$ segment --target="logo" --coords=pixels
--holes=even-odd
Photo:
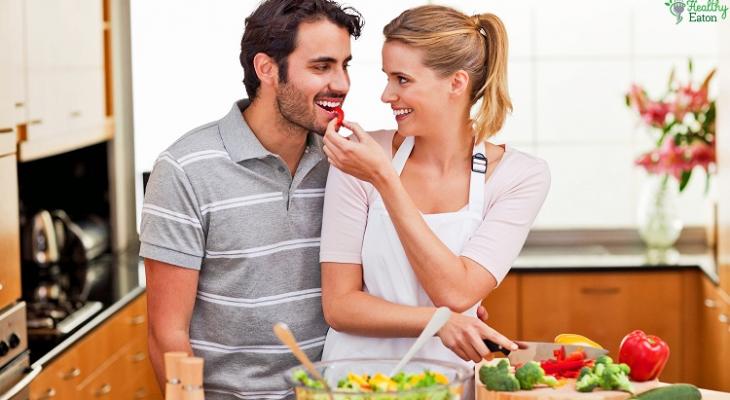
[[[727,17],[728,5],[721,4],[719,0],[708,0],[703,4],[696,0],[668,0],[665,4],[669,9],[670,13],[676,18],[676,25],[684,20],[683,15],[689,15],[689,22],[696,22],[700,23],[707,22],[717,22],[718,18],[723,20]]]

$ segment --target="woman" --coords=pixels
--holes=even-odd
[[[465,363],[478,362],[489,352],[482,339],[486,338],[513,350],[517,345],[476,318],[476,307],[505,276],[521,248],[548,191],[550,178],[546,162],[512,148],[494,145],[485,141],[500,130],[511,104],[507,90],[507,36],[502,22],[493,14],[483,14],[471,17],[448,7],[428,5],[407,10],[384,27],[383,68],[389,79],[381,99],[393,108],[398,127],[397,132],[383,131],[367,134],[355,123],[344,122],[358,140],[348,140],[335,133],[333,119],[325,136],[325,151],[332,164],[326,190],[321,248],[323,309],[330,327],[323,354],[323,360],[353,357],[378,357],[397,358],[404,354],[439,306],[447,306],[454,312],[448,322],[417,356]],[[482,99],[474,120],[469,110]]]

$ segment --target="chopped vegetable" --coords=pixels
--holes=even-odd
[[[565,347],[563,346],[553,352],[555,359],[543,360],[540,365],[547,375],[551,375],[557,378],[577,378],[580,371],[583,367],[591,366],[593,362],[589,359],[587,359],[586,353],[582,350],[578,350],[566,356],[565,351]]]
[[[634,391],[628,377],[630,370],[629,366],[625,364],[615,364],[610,357],[604,355],[595,360],[595,364],[592,368],[588,367],[582,368],[578,377],[576,384],[576,390],[583,392],[590,392],[599,387],[606,390],[619,390],[633,393]]]
[[[531,361],[516,369],[515,376],[519,382],[521,390],[532,390],[535,385],[544,384],[551,387],[555,387],[558,383],[555,377],[551,376],[546,376],[544,371],[536,361]]]
[[[427,370],[417,374],[401,372],[391,377],[381,373],[377,373],[373,375],[349,373],[343,378],[338,381],[337,389],[343,391],[371,393],[393,392],[427,388],[432,389],[425,393],[415,393],[412,400],[439,399],[449,400],[448,379],[444,374]],[[293,379],[301,383],[308,388],[324,389],[322,382],[311,379],[304,370],[297,370],[292,375]]]
[[[669,346],[659,337],[652,335],[646,335],[642,330],[637,330],[630,333],[624,337],[621,343],[619,351],[619,361],[628,365],[631,369],[631,378],[636,381],[646,381],[658,378],[662,371],[670,355]]]
[[[505,359],[501,359],[496,366],[483,365],[479,371],[479,380],[485,385],[488,390],[497,391],[508,391],[508,392],[520,390],[520,384],[516,377],[509,370],[509,362]]]

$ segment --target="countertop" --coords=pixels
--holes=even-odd
[[[512,269],[522,271],[548,271],[595,270],[599,271],[610,270],[654,270],[685,268],[698,268],[710,279],[717,284],[719,283],[714,255],[708,247],[701,245],[685,245],[665,252],[649,251],[642,245],[612,245],[548,246],[529,246],[525,247],[513,265]]]
[[[94,261],[87,267],[84,274],[87,280],[92,280],[88,300],[102,302],[102,309],[92,318],[67,334],[59,337],[29,337],[30,360],[33,367],[43,367],[95,328],[103,323],[115,313],[144,293],[145,288],[144,267],[136,252],[129,252],[116,255],[105,255]]]

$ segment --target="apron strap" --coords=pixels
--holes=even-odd
[[[414,146],[414,136],[408,136],[401,144],[395,154],[392,161],[392,165],[398,174],[400,175],[411,152]]]
[[[468,208],[470,212],[478,214],[479,218],[483,214],[484,206],[484,187],[487,164],[486,154],[484,142],[474,146],[472,162],[473,162],[470,179],[469,194],[469,203]]]

